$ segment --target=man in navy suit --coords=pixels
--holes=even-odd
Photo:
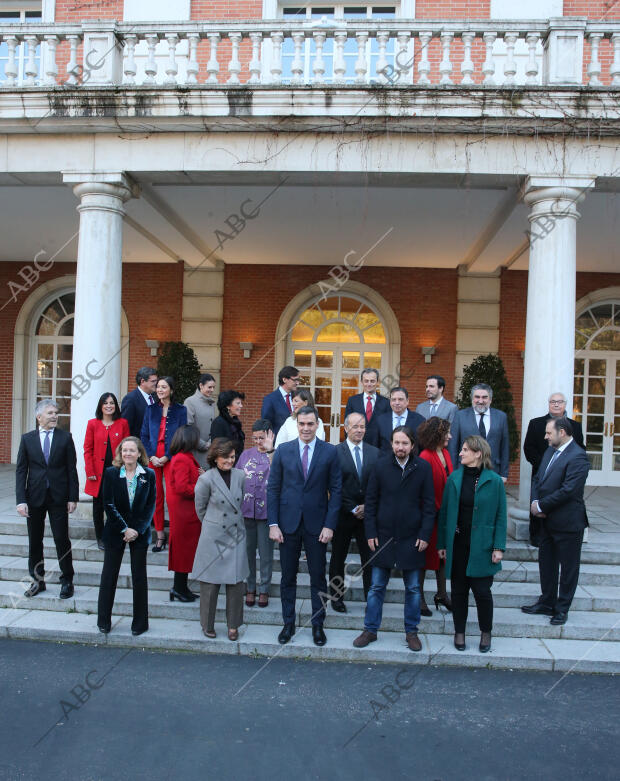
[[[373,419],[369,427],[369,432],[364,440],[386,453],[392,453],[392,432],[398,426],[406,426],[415,434],[418,426],[424,422],[424,418],[416,412],[409,411],[407,407],[409,398],[407,390],[403,387],[394,387],[390,392],[390,411],[379,415]]]
[[[264,397],[261,410],[261,418],[271,421],[274,435],[276,437],[280,428],[284,422],[292,413],[292,398],[299,384],[299,370],[293,366],[285,366],[280,371],[278,376],[279,386],[278,388]]]
[[[369,431],[370,424],[375,417],[390,411],[390,405],[388,399],[382,396],[376,391],[379,383],[379,373],[377,369],[371,368],[365,368],[361,374],[361,381],[364,392],[351,396],[347,401],[345,412],[345,419],[352,413],[358,413],[365,416],[366,422],[366,427],[365,442]]]
[[[150,367],[143,367],[138,370],[136,377],[136,381],[137,387],[123,398],[121,404],[121,417],[127,420],[130,431],[130,435],[140,438],[143,420],[147,407],[155,403],[153,395],[157,384],[158,376],[156,370]]]
[[[459,410],[455,416],[451,430],[452,438],[448,446],[451,457],[455,468],[460,467],[458,455],[466,438],[472,435],[479,435],[486,439],[491,448],[491,455],[494,469],[502,478],[505,483],[508,478],[510,446],[507,416],[503,411],[491,407],[493,393],[492,388],[487,384],[481,383],[474,386],[471,392],[472,406],[466,409]]]
[[[555,418],[547,422],[545,437],[550,446],[544,456],[533,482],[530,513],[542,519],[542,532],[539,547],[539,564],[541,595],[536,603],[522,607],[523,613],[550,615],[553,626],[565,624],[578,582],[581,550],[584,530],[588,524],[584,498],[584,488],[589,470],[589,461],[585,451],[578,445],[573,437],[573,426],[567,418]]]
[[[281,580],[280,592],[284,627],[277,638],[281,644],[287,643],[295,633],[296,582],[302,541],[306,552],[311,588],[313,642],[318,646],[324,646],[326,639],[323,629],[325,609],[322,597],[327,597],[327,587],[325,575],[327,545],[331,540],[338,521],[341,502],[342,479],[340,466],[336,447],[316,438],[319,417],[314,407],[301,407],[297,414],[298,439],[279,445],[272,461],[267,489],[269,538],[280,544]]]

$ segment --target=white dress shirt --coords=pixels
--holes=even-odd
[[[357,464],[355,456],[355,448],[358,447],[359,449],[359,455],[360,461],[363,467],[363,441],[357,445],[348,438],[345,440],[348,446],[354,463],[357,468]]]
[[[302,441],[300,438],[298,439],[299,447],[299,453],[300,459],[302,459],[304,450],[307,444],[309,448],[308,453],[308,471],[309,471],[315,447],[317,437],[315,436],[312,441],[307,443]]]
[[[479,413],[474,410],[476,418],[477,427],[480,428],[480,418],[484,415],[484,421],[485,429],[487,436],[491,428],[491,423],[490,408],[484,413]]]
[[[147,406],[151,406],[154,403],[152,395],[151,395],[147,393],[140,387],[138,387],[138,389],[143,396],[147,404]]]
[[[51,453],[51,448],[53,439],[54,429],[45,430],[41,428],[39,430],[40,442],[42,451],[44,452],[44,446],[45,438],[46,434],[50,433],[49,439],[50,451]]]
[[[407,418],[408,414],[408,409],[407,409],[399,416],[392,411],[392,427],[393,431],[398,425],[406,425]],[[399,423],[399,418],[403,421]]]
[[[274,449],[285,442],[291,441],[298,438],[298,431],[296,419],[292,416],[289,416],[285,421],[279,430],[275,440]],[[325,440],[325,432],[322,420],[319,418],[316,436],[320,439]]]
[[[573,440],[572,436],[568,441],[561,446],[555,449],[555,453],[552,456],[543,474],[543,478],[551,464],[551,460],[557,460],[556,456],[563,452]],[[536,506],[538,512],[542,512],[539,504],[537,499],[535,499],[534,502]]]

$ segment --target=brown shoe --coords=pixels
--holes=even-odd
[[[255,605],[256,598],[256,594],[257,593],[248,591],[246,594],[246,597],[245,602],[246,606],[251,607]]]
[[[267,607],[269,602],[269,595],[266,593],[260,593],[259,596],[258,602],[258,606],[262,608]]]
[[[416,652],[422,650],[422,644],[418,636],[417,632],[410,632],[406,634],[406,639],[409,649]]]
[[[353,642],[354,647],[359,648],[363,648],[367,646],[372,642],[377,641],[377,635],[366,630],[364,630]]]

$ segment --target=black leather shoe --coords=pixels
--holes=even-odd
[[[97,546],[100,551],[104,551],[105,550],[105,546],[102,540],[101,539],[97,539]]]
[[[567,622],[568,612],[558,612],[553,615],[550,621],[550,625],[562,625]]]
[[[465,638],[465,634],[455,633],[454,638],[454,644],[455,648],[459,651],[464,651],[466,648]]]
[[[315,645],[320,646],[324,646],[326,643],[326,636],[324,632],[323,627],[319,625],[313,625],[312,628],[313,641]]]
[[[46,586],[45,582],[41,581],[34,581],[24,593],[24,596],[29,598],[33,597],[42,592],[46,590]]]
[[[132,629],[132,635],[134,636],[138,636],[148,631],[148,627],[142,630],[136,630]]]
[[[347,613],[347,609],[345,603],[341,600],[336,600],[331,602],[333,610],[339,613]]]
[[[281,644],[285,644],[289,642],[291,638],[295,633],[295,624],[285,624],[278,636],[278,642]]]
[[[480,641],[479,648],[480,653],[488,653],[491,649],[491,632],[482,632]]]
[[[427,617],[431,617],[432,615],[432,611],[431,611],[426,603],[425,603],[421,605],[420,612],[421,616]]]
[[[539,602],[537,602],[531,605],[525,605],[521,607],[521,612],[528,614],[540,614],[544,615],[553,616],[555,611],[551,608]]]
[[[98,626],[99,633],[100,632],[104,634],[108,634],[111,630],[111,627],[106,627]]]
[[[71,598],[74,594],[74,587],[72,583],[63,583],[61,588],[60,595],[59,595],[61,599],[66,599]]]
[[[197,596],[192,592],[188,590],[187,593],[183,593],[176,590],[177,589],[171,588],[169,594],[169,600],[173,601],[176,599],[181,602],[194,602]]]

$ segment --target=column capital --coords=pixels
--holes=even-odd
[[[586,175],[566,176],[533,175],[527,177],[522,193],[524,202],[532,208],[528,219],[532,221],[544,216],[561,217],[572,217],[576,219],[580,216],[576,206],[595,185],[596,177]]]
[[[63,179],[64,183],[71,185],[74,193],[80,200],[78,211],[94,209],[117,211],[124,215],[123,204],[132,197],[139,197],[139,188],[125,172],[90,172],[72,171],[63,173]]]

